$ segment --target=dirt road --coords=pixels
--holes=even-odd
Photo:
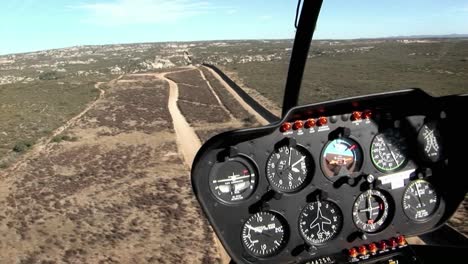
[[[169,73],[127,75],[108,83],[97,100],[77,116],[70,120],[56,132],[76,137],[77,141],[50,142],[50,138],[43,141],[19,163],[0,177],[0,227],[0,262],[11,263],[221,263],[227,261],[227,257],[199,208],[191,189],[189,178],[189,168],[200,145],[212,135],[230,129],[259,125],[259,121],[244,108],[211,73],[193,67],[175,70]],[[177,82],[176,78],[182,78],[184,82]]]
[[[169,92],[168,108],[171,115],[174,128],[177,137],[177,141],[178,149],[182,152],[185,163],[190,168],[192,164],[196,154],[198,150],[201,146],[201,142],[194,131],[190,126],[180,111],[177,105],[178,97],[178,88],[177,84],[163,75],[163,80],[167,81],[170,89]]]
[[[177,105],[179,91],[178,86],[175,82],[165,77],[166,73],[160,76],[164,80],[168,82],[170,89],[168,105],[169,111],[172,117],[174,128],[177,138],[177,144],[179,150],[183,156],[186,166],[190,169],[197,152],[201,146],[200,140],[193,129],[188,123],[185,118],[180,111]],[[220,259],[221,263],[229,263],[230,258],[224,249],[221,243],[213,232],[213,241],[215,245],[215,249]],[[217,98],[220,104],[222,102]]]

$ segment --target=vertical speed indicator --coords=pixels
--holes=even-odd
[[[257,213],[248,218],[248,219],[244,224],[242,230],[242,241],[244,247],[249,254],[260,257],[266,257],[274,255],[278,253],[286,243],[287,234],[286,226],[282,224],[285,222],[278,214],[268,211]]]

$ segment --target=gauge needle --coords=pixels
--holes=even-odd
[[[291,159],[292,151],[290,150],[292,150],[290,146],[289,151],[289,157],[288,166],[291,166]]]
[[[416,185],[417,195],[417,196],[419,203],[420,207],[424,206],[422,204],[420,193],[420,191],[418,185],[418,183],[414,184]]]
[[[229,176],[229,178],[227,179],[217,180],[216,183],[225,182],[233,182],[237,180],[252,177],[249,175],[242,176],[238,175],[232,175],[234,176]]]
[[[398,162],[396,158],[396,156],[393,151],[390,150],[390,152],[393,158],[398,165]]]
[[[296,162],[291,166],[293,169],[294,172],[294,168],[298,163],[302,162],[305,158],[305,156],[304,156]]]
[[[369,207],[371,208],[360,209],[359,212],[368,212],[373,210],[377,210],[380,208],[378,207]],[[372,215],[378,214],[378,211],[377,213],[373,213]]]
[[[369,210],[368,211],[369,216],[368,219],[372,219],[372,214],[373,216],[372,212],[372,208],[373,210],[371,200],[371,195],[369,194],[367,198],[369,208],[368,206]]]
[[[250,225],[246,224],[246,227],[258,233],[262,233],[263,231],[264,230],[254,227],[253,227]]]
[[[393,159],[395,160],[396,164],[398,164],[398,162],[396,158],[396,156],[393,151],[392,151],[388,145],[389,144],[385,144],[386,147],[390,153]]]

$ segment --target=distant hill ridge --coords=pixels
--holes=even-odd
[[[444,35],[418,35],[400,36],[391,36],[386,38],[398,38],[396,39],[405,38],[415,39],[420,38],[468,38],[468,34],[448,34]]]

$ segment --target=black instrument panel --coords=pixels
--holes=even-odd
[[[449,117],[454,104],[467,99],[463,97],[434,98],[418,90],[407,90],[398,92],[353,98],[293,108],[281,122],[264,127],[223,133],[209,140],[198,153],[192,168],[192,185],[198,200],[219,238],[234,261],[238,263],[298,263],[323,257],[341,258],[347,259],[348,249],[402,235],[416,235],[430,231],[444,223],[463,199],[467,188],[462,184],[455,188],[449,184],[446,177],[449,173],[448,158]],[[462,181],[462,175],[456,174],[449,181]]]

